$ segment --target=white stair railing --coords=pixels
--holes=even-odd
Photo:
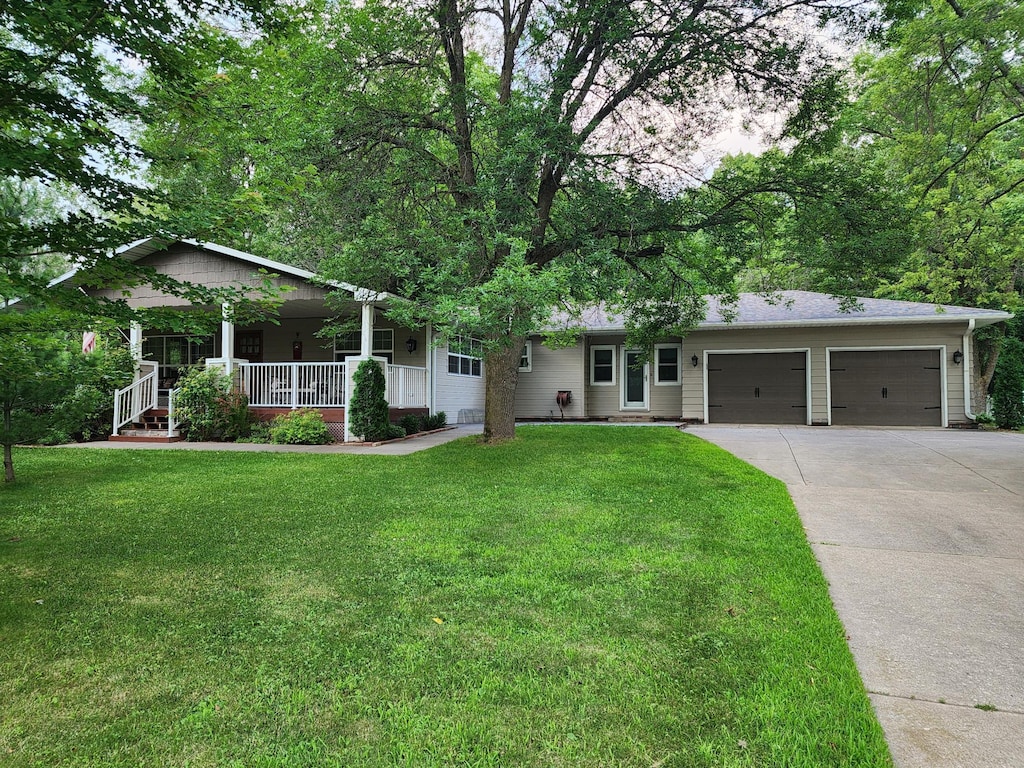
[[[139,361],[140,368],[144,366],[151,366],[152,370],[128,386],[117,390],[114,396],[113,435],[118,435],[120,430],[124,425],[135,422],[139,417],[148,410],[157,407],[157,395],[158,363],[151,361]]]

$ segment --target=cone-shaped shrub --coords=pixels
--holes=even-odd
[[[385,395],[385,378],[380,365],[375,360],[364,360],[358,367],[354,375],[354,389],[352,399],[349,405],[350,411],[349,418],[350,432],[366,441],[386,440],[390,435],[389,408]]]

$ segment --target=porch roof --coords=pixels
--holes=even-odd
[[[176,243],[182,243],[214,253],[254,265],[279,274],[298,278],[313,284],[334,288],[351,293],[356,301],[382,302],[402,298],[389,292],[375,291],[339,281],[325,279],[310,271],[297,267],[218,244],[185,238],[173,239],[153,237],[139,240],[121,247],[114,251],[112,256],[129,260],[134,262],[163,250]],[[81,270],[77,267],[50,281],[51,287],[72,279]]]

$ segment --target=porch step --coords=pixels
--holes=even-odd
[[[608,417],[608,421],[614,423],[646,423],[655,421],[655,419],[648,415],[616,415]]]
[[[118,435],[112,435],[107,439],[111,442],[139,442],[172,443],[184,440],[178,430],[173,430],[169,436],[165,428],[162,432],[154,429],[122,429]]]
[[[122,428],[118,435],[109,437],[109,441],[118,442],[155,442],[164,443],[175,442],[183,440],[179,430],[173,430],[168,435],[168,409],[158,408],[146,412],[129,428]]]

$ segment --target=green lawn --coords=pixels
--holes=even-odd
[[[521,427],[516,442],[493,448],[460,441],[408,457],[25,448],[15,455],[19,481],[0,492],[0,762],[5,766],[852,766],[890,766],[891,760],[785,487],[720,450],[670,428]]]

